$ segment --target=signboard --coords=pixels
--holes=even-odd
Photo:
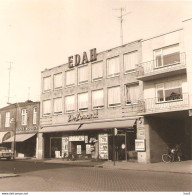
[[[77,145],[77,154],[81,154],[81,145]]]
[[[31,131],[38,130],[38,126],[32,126],[30,127],[24,127],[16,128],[16,131]]]
[[[84,141],[85,140],[85,136],[80,135],[78,136],[69,136],[69,141]]]
[[[136,139],[135,142],[135,150],[138,151],[145,151],[146,150],[145,145],[145,139]]]
[[[108,159],[108,135],[106,134],[99,134],[99,153],[100,159]]]
[[[91,154],[91,145],[90,144],[86,144],[86,154]]]
[[[62,157],[65,152],[65,155],[68,155],[68,146],[69,138],[67,137],[62,137]]]
[[[85,136],[84,140],[85,138],[85,143],[88,143],[88,136]]]

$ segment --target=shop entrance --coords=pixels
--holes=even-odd
[[[60,138],[58,137],[59,138],[55,137],[51,137],[50,140],[50,151],[51,155],[50,153],[51,158],[59,158],[61,157],[62,145],[62,140],[60,136]]]

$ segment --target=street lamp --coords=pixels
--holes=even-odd
[[[12,129],[14,138],[13,143],[13,160],[15,160],[15,156],[16,144],[16,122],[15,118],[11,118],[10,122],[11,124],[14,123],[15,125],[14,124],[14,129],[13,131]]]

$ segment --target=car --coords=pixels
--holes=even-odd
[[[6,158],[7,160],[11,160],[13,157],[13,152],[5,147],[0,147],[0,160],[2,158]]]

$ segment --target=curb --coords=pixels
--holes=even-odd
[[[2,178],[15,177],[19,176],[19,174],[14,174],[4,173],[0,173],[0,180]]]

